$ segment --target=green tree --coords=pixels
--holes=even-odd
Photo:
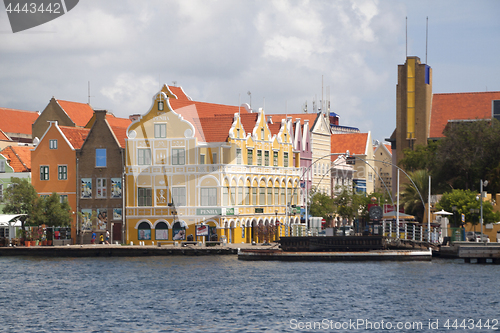
[[[35,223],[39,225],[44,224],[48,226],[65,226],[69,225],[72,219],[71,208],[66,199],[61,203],[60,197],[57,193],[53,193],[47,197],[39,197],[37,203],[40,214],[35,217]]]
[[[477,193],[470,190],[455,189],[450,192],[444,193],[440,200],[436,205],[437,210],[445,209],[444,210],[449,212],[453,211],[452,207],[456,205],[457,209],[456,214],[458,214],[457,219],[457,225],[455,225],[455,218],[451,219],[451,223],[456,227],[461,225],[460,218],[461,214],[465,214],[466,221],[475,224],[479,223],[479,218],[471,213],[470,209],[480,209],[480,200],[477,200]],[[500,220],[500,213],[494,212],[491,202],[487,201],[483,201],[483,215],[484,223],[493,223]]]
[[[7,187],[4,192],[4,199],[5,205],[3,209],[3,213],[8,214],[28,214],[20,218],[23,238],[25,234],[25,224],[34,224],[34,221],[39,214],[37,202],[38,200],[38,196],[36,191],[28,179],[12,178],[11,186]]]
[[[436,153],[438,149],[440,142],[431,141],[426,145],[417,145],[414,150],[408,148],[404,149],[404,158],[399,161],[399,166],[407,171],[426,170],[430,172],[436,170]]]
[[[330,222],[331,216],[334,210],[333,201],[331,197],[322,193],[318,192],[311,196],[310,205],[310,214],[314,217],[323,217],[326,221]]]
[[[471,189],[479,190],[479,183],[480,179],[486,179],[489,173],[492,177],[499,172],[498,168],[500,163],[500,123],[495,119],[488,121],[483,121],[479,120],[466,122],[449,123],[444,133],[445,137],[441,141],[437,150],[436,161],[439,168],[435,174],[440,181],[445,182],[454,188]],[[492,189],[500,188],[500,178],[495,176],[492,180]]]
[[[417,218],[418,221],[422,221],[423,219],[425,208],[422,202],[422,198],[425,203],[428,202],[427,195],[429,187],[429,172],[426,170],[419,170],[407,173],[412,181],[402,184],[403,190],[401,194],[400,203],[403,204],[406,213],[413,215]]]

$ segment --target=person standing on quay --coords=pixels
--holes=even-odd
[[[100,244],[103,244],[104,242],[104,238],[102,232],[100,235],[99,241],[100,239]]]
[[[110,244],[109,241],[110,235],[109,230],[106,230],[106,239],[105,244]]]
[[[92,232],[91,244],[95,244],[96,237],[96,233],[94,232]]]

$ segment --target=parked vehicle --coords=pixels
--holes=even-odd
[[[476,233],[475,236],[475,241],[478,242],[490,242],[489,236],[484,234],[478,233]]]
[[[470,241],[475,242],[476,240],[475,232],[469,231],[470,232],[466,232],[466,241]]]

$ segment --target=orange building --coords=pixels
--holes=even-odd
[[[88,134],[89,129],[73,127],[59,126],[57,121],[50,121],[49,126],[37,145],[31,153],[32,173],[32,184],[40,196],[49,195],[55,192],[61,195],[62,200],[67,199],[70,206],[73,212],[73,219],[71,223],[71,236],[73,245],[76,240],[76,223],[77,219],[76,210],[77,203],[76,196],[76,181],[77,177],[76,160],[76,150],[81,148]]]

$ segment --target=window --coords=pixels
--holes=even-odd
[[[217,206],[217,188],[201,188],[200,191],[200,205],[203,206]]]
[[[273,199],[272,190],[274,190],[270,187],[268,187],[267,190],[267,205],[271,205],[273,204],[272,199]]]
[[[249,149],[247,149],[247,163],[248,165],[252,165],[253,163],[253,150]]]
[[[155,138],[166,138],[166,124],[155,124],[154,127],[154,132]]]
[[[265,166],[269,166],[269,151],[265,151],[264,154],[264,160]]]
[[[49,140],[49,148],[52,149],[57,149],[58,143],[57,145],[57,140],[55,139],[53,140]]]
[[[245,187],[245,205],[250,205],[250,187]]]
[[[141,222],[138,227],[138,240],[151,240],[151,229],[149,223],[145,222]]]
[[[105,167],[107,166],[106,153],[106,149],[104,148],[98,148],[100,149],[96,149],[96,167]]]
[[[236,163],[239,165],[243,164],[242,163],[242,155],[241,151],[242,152],[241,148],[236,148]]]
[[[261,140],[264,140],[265,134],[265,133],[264,129],[261,129]]]
[[[244,204],[243,189],[242,187],[238,187],[237,189],[238,195],[237,193],[238,197],[237,199],[238,201],[238,205],[242,205]]]
[[[286,151],[284,154],[284,167],[288,167],[288,154]]]
[[[68,195],[60,195],[60,203],[63,204],[63,203],[68,201]]]
[[[205,164],[205,156],[206,155],[202,154],[200,156],[200,163],[198,164]]]
[[[150,188],[138,188],[138,206],[152,206],[152,189]]]
[[[40,166],[40,180],[49,180],[49,166]]]
[[[285,188],[281,188],[281,200],[280,198],[281,205],[286,205],[285,190]]]
[[[65,165],[61,166],[58,166],[58,180],[67,180],[67,166]]]
[[[259,190],[259,205],[265,205],[266,197],[266,188],[264,187],[260,187]]]
[[[0,173],[4,173],[5,171],[5,162],[4,160],[0,160]]]
[[[260,165],[258,166],[262,165],[262,152],[261,150],[257,150],[257,165]]]
[[[278,166],[278,152],[273,152],[273,166],[276,166],[274,167]]]
[[[164,102],[162,101],[158,101],[158,109],[159,111],[163,111],[164,109]]]
[[[252,189],[252,205],[257,205],[257,189],[258,188],[254,187]]]
[[[184,187],[173,187],[172,190],[172,198],[174,205],[178,207],[181,206],[186,206],[186,188]]]
[[[214,164],[218,164],[217,155],[217,153],[212,153],[212,163]]]
[[[228,187],[223,187],[223,204],[224,206],[228,206],[229,205],[228,200],[229,202],[229,191]]]
[[[148,148],[145,149],[143,148],[139,149],[138,150],[138,165],[151,165],[151,150]]]
[[[279,205],[279,188],[274,188],[274,205]]]
[[[96,198],[106,198],[107,196],[107,185],[106,178],[97,178],[96,191],[97,191]]]
[[[500,120],[500,100],[493,100],[493,118]]]
[[[158,240],[168,240],[168,225],[164,222],[160,222],[156,224],[155,229],[155,239]]]
[[[172,165],[184,165],[185,163],[185,149],[183,148],[179,149],[172,149]]]

